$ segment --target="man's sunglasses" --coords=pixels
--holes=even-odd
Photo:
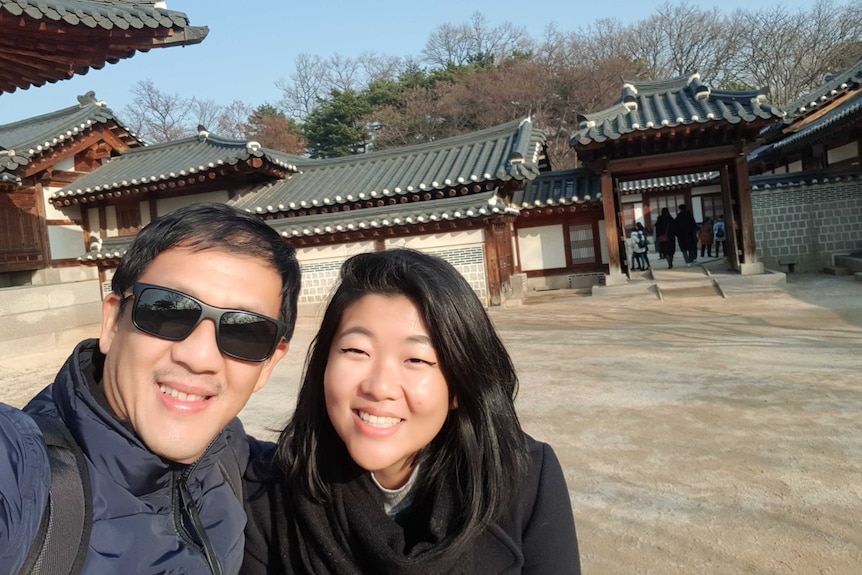
[[[287,331],[287,324],[278,320],[248,311],[214,307],[182,292],[152,284],[136,283],[133,287],[134,306],[132,313],[132,320],[137,329],[152,336],[173,341],[185,340],[204,319],[212,319],[216,326],[216,341],[221,354],[243,361],[260,362],[270,358]]]

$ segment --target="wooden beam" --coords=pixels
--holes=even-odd
[[[607,160],[607,170],[613,173],[616,177],[653,171],[672,170],[676,173],[681,173],[693,169],[703,169],[703,165],[722,163],[734,160],[738,152],[736,146],[730,145],[693,151],[682,151],[655,155]]]

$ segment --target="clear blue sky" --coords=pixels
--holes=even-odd
[[[474,12],[482,12],[493,26],[507,21],[526,28],[531,36],[538,39],[547,25],[553,23],[562,31],[573,31],[604,18],[615,18],[626,24],[648,17],[662,2],[655,0],[577,1],[548,0],[537,2],[502,0],[438,0],[427,2],[380,0],[371,2],[255,0],[250,2],[214,0],[167,0],[168,8],[187,13],[192,25],[210,27],[209,36],[199,45],[153,50],[61,82],[0,95],[0,125],[13,122],[77,104],[76,96],[91,90],[122,118],[122,109],[132,101],[131,86],[142,79],[151,79],[159,90],[188,97],[195,96],[224,105],[238,99],[254,107],[265,102],[276,104],[282,95],[274,82],[291,77],[296,56],[304,52],[327,57],[337,53],[351,58],[367,51],[394,56],[418,56],[431,32],[444,23],[459,24],[467,21]],[[714,4],[725,14],[737,8],[758,9],[778,6],[777,0],[725,0]],[[781,4],[791,10],[807,10],[812,2],[804,0],[783,0]],[[835,5],[844,5],[847,1],[836,0]]]

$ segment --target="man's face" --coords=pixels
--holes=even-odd
[[[223,355],[217,347],[215,323],[206,318],[183,341],[170,341],[140,332],[132,323],[133,298],[129,298],[122,315],[118,316],[121,298],[114,293],[104,300],[100,348],[106,357],[102,386],[117,418],[129,422],[149,449],[161,457],[181,463],[192,463],[198,459],[217,435],[243,408],[252,394],[264,386],[274,367],[288,350],[288,342],[281,341],[272,357],[262,362],[246,362]],[[181,291],[213,306],[245,310],[275,318],[280,318],[282,281],[275,269],[261,260],[217,250],[196,251],[178,247],[163,252],[152,261],[138,281]]]

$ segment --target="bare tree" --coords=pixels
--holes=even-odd
[[[652,77],[656,79],[678,77],[697,71],[706,78],[720,82],[727,78],[725,60],[735,52],[736,37],[728,33],[731,28],[726,19],[716,9],[706,10],[693,5],[684,0],[677,4],[666,3],[659,7],[654,15],[630,27],[627,33],[620,37],[624,48],[634,60],[642,62]]]
[[[276,82],[276,86],[282,91],[281,108],[285,110],[287,115],[303,122],[316,106],[320,98],[327,93],[326,64],[322,57],[301,52],[295,59],[295,71],[291,76],[290,81],[280,80]]]
[[[337,54],[324,58],[303,53],[295,59],[295,71],[289,82],[280,79],[275,85],[282,91],[282,98],[279,105],[290,118],[303,123],[312,111],[333,92],[360,91],[366,89],[371,82],[384,79],[395,79],[401,70],[400,59],[366,52],[355,58],[350,58]]]
[[[188,122],[193,113],[191,100],[183,98],[178,94],[171,94],[158,90],[152,81],[148,79],[140,81],[133,85],[132,90],[134,97],[132,103],[124,108],[124,116],[129,127],[147,142],[158,143],[174,140],[190,135],[195,132]]]
[[[249,129],[249,118],[253,112],[251,106],[239,100],[236,100],[227,106],[222,107],[214,125],[217,133],[222,136],[238,140],[247,138]]]
[[[836,6],[829,0],[820,0],[813,5],[808,13],[802,11],[792,12],[780,7],[755,12],[739,11],[734,14],[735,28],[740,37],[741,45],[735,56],[739,74],[738,82],[767,89],[772,101],[778,104],[787,104],[821,83],[825,74],[847,66],[848,55],[859,54],[858,43],[862,35],[862,10],[858,1],[844,6]]]
[[[523,27],[517,27],[507,21],[495,27],[490,27],[487,18],[479,12],[475,12],[469,21],[460,25],[442,24],[430,35],[422,52],[425,61],[433,66],[444,67],[452,65],[457,66],[467,64],[477,57],[492,56],[497,63],[519,53],[529,53],[533,47],[533,42]]]
[[[222,136],[228,136],[221,131],[216,129],[219,119],[223,112],[223,107],[210,99],[203,99],[192,97],[189,101],[191,116],[193,116],[199,126],[203,126],[209,130],[217,133]]]

